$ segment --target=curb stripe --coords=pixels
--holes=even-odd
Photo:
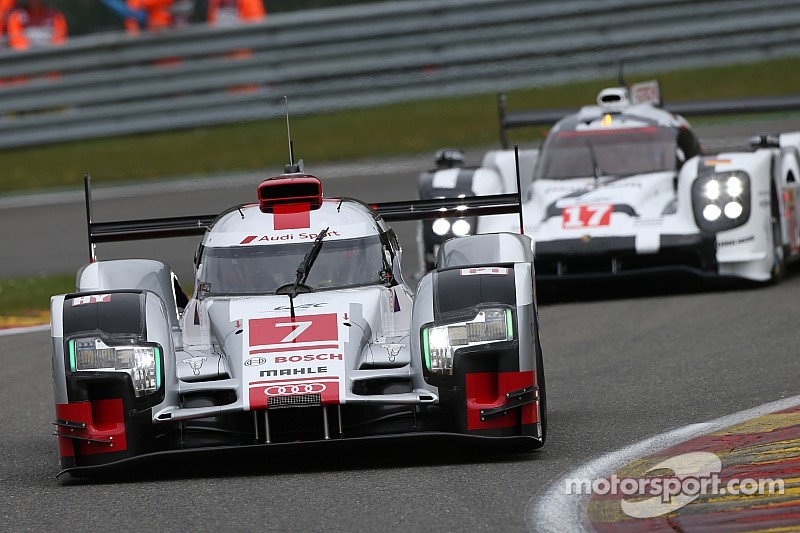
[[[601,456],[580,466],[558,479],[546,489],[536,505],[533,505],[533,499],[529,502],[525,518],[527,527],[532,531],[552,532],[571,531],[595,531],[588,520],[587,509],[591,495],[570,495],[565,493],[566,479],[598,479],[610,476],[622,467],[639,458],[643,458],[691,439],[709,434],[747,421],[761,416],[790,409],[800,405],[800,395],[769,403],[698,424],[692,424],[662,433]]]

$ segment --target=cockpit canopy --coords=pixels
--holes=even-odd
[[[675,129],[655,126],[633,128],[561,131],[553,132],[545,142],[536,173],[536,179],[566,179],[595,176],[595,167],[600,175],[618,177],[662,171],[675,171],[687,156],[679,148]]]
[[[567,179],[593,177],[596,170],[599,175],[618,177],[678,170],[684,161],[700,153],[700,145],[693,133],[687,128],[658,126],[620,127],[603,127],[602,121],[599,128],[557,130],[551,133],[545,141],[534,177],[536,179]],[[606,119],[610,120],[613,115],[606,115]]]
[[[198,280],[207,295],[247,295],[275,293],[278,287],[295,282],[297,270],[313,243],[306,243],[276,244],[260,246],[208,247],[204,249],[198,272]],[[350,239],[324,240],[305,283],[314,290],[337,289],[383,283],[387,282],[387,273],[391,271],[389,250],[378,234]]]

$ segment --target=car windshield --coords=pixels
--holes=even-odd
[[[593,157],[601,175],[608,176],[623,176],[662,171],[674,171],[677,167],[676,151],[677,145],[676,134],[669,128],[651,126],[640,128],[614,130],[610,129],[583,131],[562,131],[549,136],[544,145],[536,174],[536,179],[564,179],[594,176]]]
[[[274,293],[279,286],[295,283],[297,268],[312,245],[310,242],[299,244],[280,244],[216,248],[210,247],[204,250],[199,273],[199,282],[205,284],[205,291],[211,295],[256,294]],[[314,262],[305,284],[315,289],[331,289],[381,283],[381,271],[388,268],[385,263],[382,243],[378,235],[360,238],[337,240],[324,240],[318,256]]]

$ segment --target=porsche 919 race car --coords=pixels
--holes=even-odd
[[[468,201],[398,202],[370,205],[348,198],[323,198],[320,180],[290,165],[284,175],[264,180],[258,188],[258,202],[235,207],[217,216],[106,222],[92,222],[90,180],[85,177],[91,261],[77,273],[77,292],[53,297],[51,303],[56,435],[62,470],[80,476],[122,466],[141,458],[200,450],[271,448],[390,437],[443,438],[529,450],[543,445],[546,435],[546,395],[533,284],[532,249],[529,237],[509,233],[487,234],[452,240],[441,247],[437,266],[420,281],[415,295],[402,279],[400,244],[385,220],[414,220],[457,208],[471,214],[502,213],[521,209],[514,195],[479,198]],[[194,294],[187,299],[167,263],[142,259],[94,261],[96,243],[204,234],[197,254]]]
[[[780,279],[787,261],[796,259],[800,251],[798,183],[800,176],[800,133],[755,136],[752,141],[753,151],[704,155],[685,118],[659,107],[660,95],[657,84],[647,83],[631,89],[620,87],[601,90],[596,105],[587,106],[557,122],[549,132],[540,150],[519,150],[519,163],[524,203],[524,233],[534,240],[537,280],[588,279],[683,271],[698,276],[730,276],[763,282]],[[437,153],[437,169],[420,175],[420,198],[467,197],[518,191],[514,150],[489,151],[478,168],[462,167],[463,156],[453,150]],[[517,216],[439,218],[422,224],[420,240],[425,269],[432,266],[438,246],[452,236],[501,231],[520,231],[520,222]],[[523,113],[507,116],[501,99],[501,131],[505,139],[505,128],[546,123],[542,118]],[[731,111],[718,106],[707,111]],[[694,106],[689,111],[703,111],[702,106]]]

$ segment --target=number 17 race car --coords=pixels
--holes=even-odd
[[[543,282],[606,279],[673,273],[680,273],[703,278],[730,277],[760,282],[779,281],[788,262],[800,259],[800,200],[800,132],[753,136],[751,150],[705,154],[677,105],[671,111],[661,108],[658,85],[652,82],[632,87],[614,87],[601,90],[596,105],[587,106],[556,121],[539,149],[519,150],[519,164],[524,203],[524,233],[534,240],[537,281]],[[489,151],[478,168],[461,167],[462,158],[457,151],[441,151],[437,156],[438,169],[420,176],[420,198],[471,197],[517,191],[515,151],[507,149]],[[521,230],[518,216],[466,217],[442,218],[421,224],[420,240],[425,269],[432,266],[438,245],[454,235]],[[688,103],[682,106],[688,113],[706,114],[772,110],[768,105],[723,101],[715,103]],[[506,128],[550,123],[549,113],[506,112],[501,99],[501,127],[504,145]],[[775,109],[787,105],[777,101]]]
[[[543,445],[546,435],[545,386],[533,285],[531,239],[512,233],[487,234],[451,240],[441,247],[437,266],[420,281],[415,296],[402,278],[399,241],[385,220],[415,220],[457,210],[472,215],[520,211],[517,195],[496,195],[483,198],[366,204],[350,198],[324,199],[320,181],[291,164],[283,175],[261,182],[256,203],[233,207],[218,216],[183,217],[99,223],[92,221],[90,179],[85,177],[91,261],[77,273],[77,292],[52,297],[51,322],[58,450],[63,471],[82,476],[125,466],[142,458],[214,450],[267,450],[384,438],[445,439],[529,450]],[[195,260],[196,276],[192,298],[186,298],[168,264],[142,259],[96,261],[93,253],[98,242],[204,234]]]

